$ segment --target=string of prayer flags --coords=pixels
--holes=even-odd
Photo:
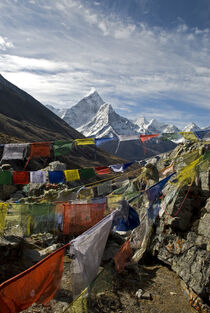
[[[76,145],[95,145],[95,139],[93,138],[87,138],[83,139],[75,139]]]
[[[75,200],[76,201],[71,201],[71,203],[69,204],[65,203],[64,206],[63,231],[63,234],[68,235],[78,235],[85,231],[100,221],[104,217],[106,206],[106,202],[100,203],[87,203],[87,201],[83,201]]]
[[[138,214],[135,209],[130,206],[129,207],[128,218],[125,220],[124,218],[120,219],[116,228],[115,227],[115,231],[127,231],[132,230],[140,225],[139,215]]]
[[[0,203],[0,236],[3,233],[5,224],[5,220],[6,218],[7,212],[9,205],[8,203]]]
[[[13,160],[17,159],[22,160],[26,157],[27,149],[29,145],[28,143],[23,143],[19,144],[15,143],[17,144],[5,144],[4,147],[3,153],[2,160]]]
[[[39,171],[30,171],[30,183],[38,184],[42,184],[46,183],[46,172],[42,170],[37,170]]]
[[[16,184],[22,184],[22,185],[30,183],[29,182],[29,172],[23,171],[14,171],[13,174],[13,183]]]
[[[153,202],[159,197],[162,190],[170,178],[175,174],[177,173],[175,172],[171,174],[165,178],[149,188],[147,191],[148,198],[150,203]]]
[[[160,133],[156,133],[158,134],[152,134],[148,135],[140,134],[140,139],[142,143],[144,152],[145,155],[146,153],[145,141],[149,140],[160,135]]]
[[[58,289],[59,289],[63,271],[63,260],[64,254],[66,247],[70,245],[68,244],[49,255],[36,264],[25,271],[10,279],[0,285],[0,304],[1,312],[8,313],[17,313],[22,311],[30,307],[33,303],[42,304],[47,304],[54,296]]]
[[[64,181],[64,172],[62,171],[48,171],[49,178],[49,182],[53,184],[63,183]]]
[[[95,168],[95,172],[99,175],[110,174],[111,172],[110,168],[107,166],[100,166]]]
[[[8,185],[12,184],[12,172],[10,171],[0,171],[0,184],[3,184]]]
[[[179,134],[187,140],[192,141],[197,141],[198,139],[193,132],[179,132]]]
[[[93,168],[83,168],[79,169],[80,178],[83,179],[88,179],[96,176],[96,174]]]
[[[111,229],[114,216],[116,212],[112,212],[112,213],[104,218],[94,226],[75,239],[71,241],[70,246],[70,257],[74,256],[70,266],[71,275],[72,287],[74,297],[80,294],[82,290],[89,286],[89,285],[97,275],[98,270],[103,254],[106,243]]]
[[[118,273],[121,273],[124,269],[125,267],[131,259],[133,255],[133,251],[131,247],[130,242],[128,239],[121,247],[120,249],[114,257],[115,266]]]
[[[73,169],[75,170],[64,170],[65,177],[67,182],[78,180],[80,180],[80,176],[79,171],[78,169]]]
[[[70,140],[66,141],[58,140],[60,141],[56,141],[53,143],[54,155],[56,157],[58,156],[69,155],[74,145],[74,140]]]

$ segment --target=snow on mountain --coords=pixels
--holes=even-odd
[[[202,129],[199,127],[194,123],[191,123],[189,124],[182,130],[187,132],[192,131],[199,131]]]
[[[54,107],[51,105],[46,105],[46,107],[58,116],[62,118],[62,116],[65,110],[63,109],[58,109]]]
[[[115,112],[110,104],[104,103],[100,108],[97,113],[91,120],[90,122],[76,129],[88,137],[93,137],[93,136],[98,138],[107,137],[111,137],[121,135],[131,136],[132,135],[138,135],[138,126],[132,123],[132,122],[125,118],[119,115]]]
[[[163,127],[162,131],[164,133],[170,133],[179,132],[180,131],[179,128],[172,124],[167,125],[164,129]]]
[[[75,105],[65,111],[62,117],[69,125],[76,129],[87,123],[95,116],[98,111],[100,107],[104,102],[96,90],[92,90],[91,92]]]

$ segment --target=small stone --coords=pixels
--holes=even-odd
[[[147,292],[146,292],[142,294],[141,299],[152,300],[152,296],[151,293]]]
[[[141,299],[141,298],[143,291],[144,290],[140,289],[136,292],[135,296],[139,299]]]

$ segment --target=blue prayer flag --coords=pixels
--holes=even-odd
[[[132,230],[138,226],[140,225],[139,215],[138,214],[135,209],[130,206],[129,205],[129,209],[128,218],[126,222],[124,219],[120,219],[117,226],[115,230],[118,231],[125,231]]]
[[[64,181],[64,172],[62,171],[48,171],[49,177],[49,182],[53,184],[63,183]]]
[[[152,186],[147,190],[147,194],[148,196],[149,202],[153,202],[160,194],[165,185],[168,181],[176,172],[175,172],[171,174],[156,184]]]

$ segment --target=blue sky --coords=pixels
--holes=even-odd
[[[94,87],[105,101],[112,104],[118,113],[134,120],[138,115],[144,115],[147,119],[156,118],[160,121],[175,124],[181,128],[190,122],[194,122],[203,127],[210,125],[210,0],[62,0],[5,0],[0,2],[0,73],[6,78],[29,93],[44,104],[50,104],[58,108],[72,107]]]

